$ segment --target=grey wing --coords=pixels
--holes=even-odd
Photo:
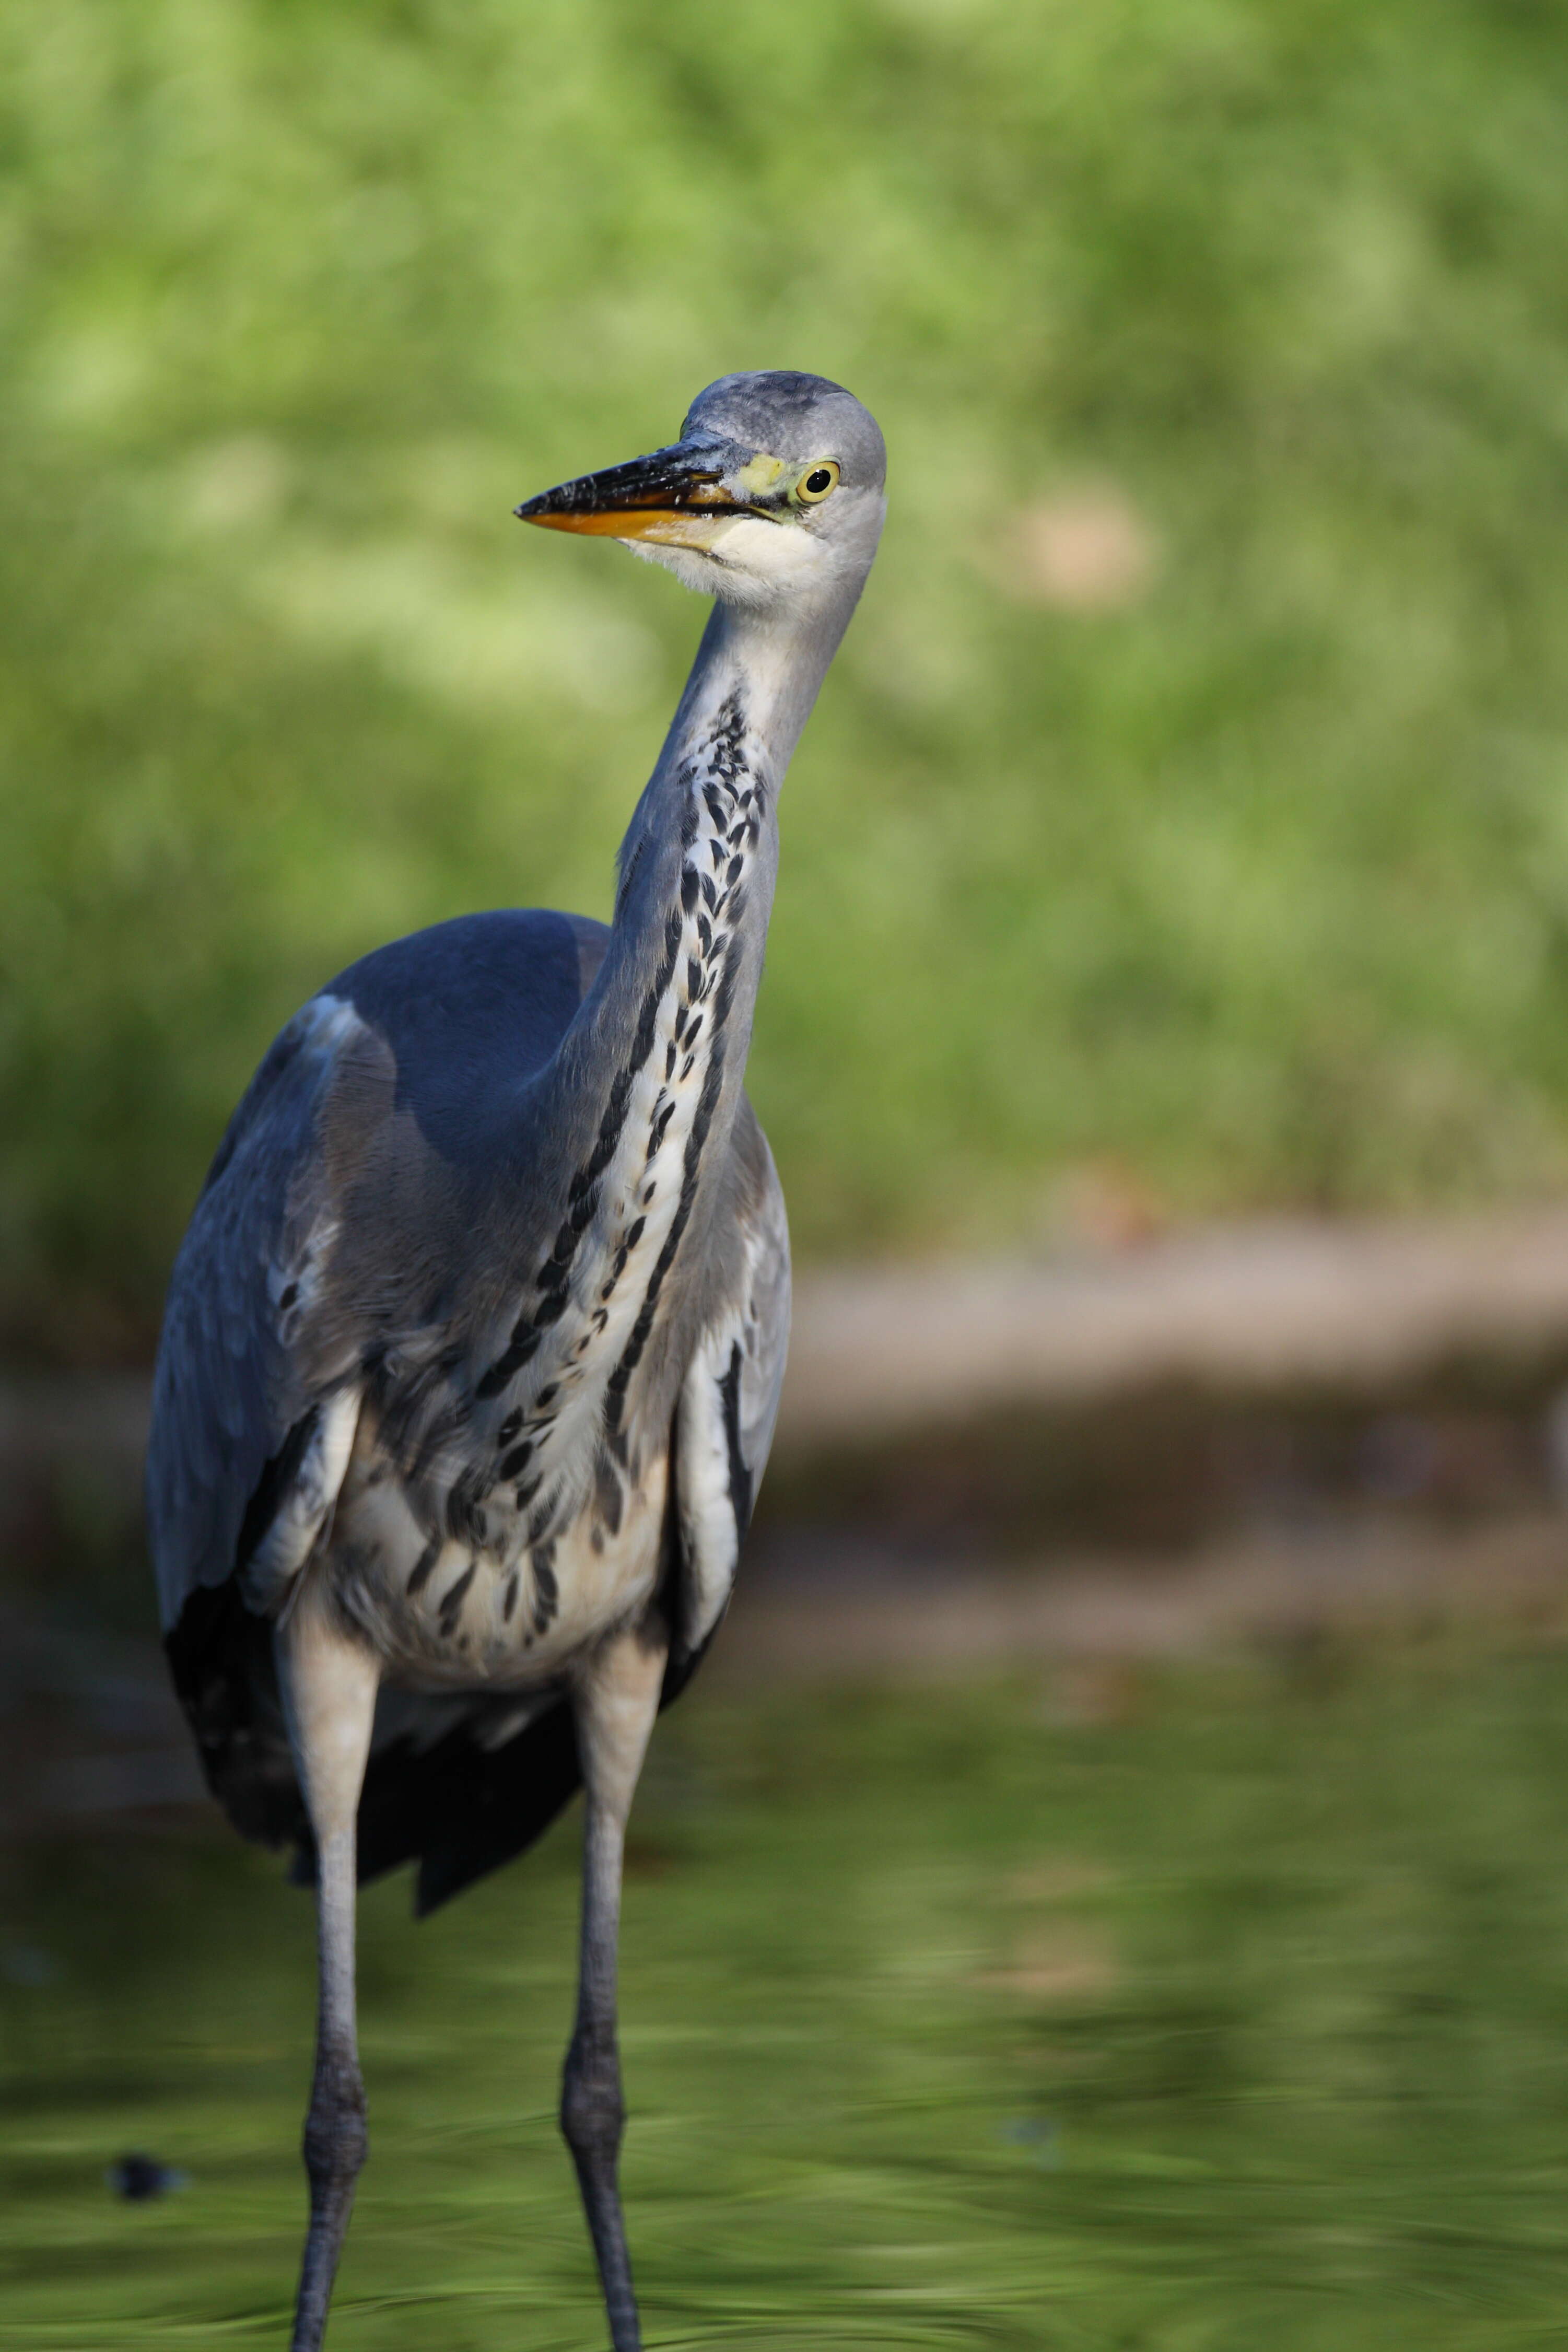
[[[676,1483],[680,1571],[672,1643],[670,1697],[684,1682],[723,1617],[772,1442],[787,1352],[790,1315],[790,1262],[787,1223],[782,1188],[765,1139],[749,1111],[737,1135],[740,1176],[738,1276],[703,1328],[685,1374],[677,1416]]]
[[[358,1394],[349,1383],[353,1360],[339,1368],[302,1344],[335,1226],[316,1129],[321,1102],[345,1040],[362,1030],[352,1006],[326,996],[310,1003],[278,1037],[237,1109],[187,1232],[173,1276],[159,1353],[146,1474],[146,1506],[163,1628],[172,1633],[195,1594],[226,1584],[240,1566],[263,1607],[270,1596],[256,1589],[286,1576],[309,1550],[336,1493],[352,1443]]]

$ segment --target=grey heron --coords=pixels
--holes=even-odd
[[[612,924],[537,909],[462,916],[366,955],[307,1003],[267,1052],[221,1142],[174,1269],[159,1354],[146,1495],[167,1652],[210,1787],[241,1832],[294,1848],[319,1909],[319,2013],[304,2151],[310,2197],[292,2352],[318,2348],[366,2140],[355,2016],[356,1884],[412,1860],[422,1913],[527,1847],[581,1784],[585,1791],[579,1990],[560,2106],[596,2255],[615,2352],[640,2344],[617,2184],[624,2113],[616,2034],[616,1956],[625,1824],[656,1715],[689,1681],[721,1620],[773,1432],[788,1333],[789,1256],[784,1202],[768,1147],[742,1087],[778,859],[777,799],[785,769],[870,568],[883,520],[884,443],[866,408],[824,378],[781,371],[726,376],[699,395],[674,446],[551,489],[516,509],[531,523],[616,538],[716,599],[684,692],[621,846]]]

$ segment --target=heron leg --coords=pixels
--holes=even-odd
[[[308,1590],[276,1638],[279,1676],[294,1759],[317,1845],[319,2002],[313,2084],[303,2138],[310,2208],[290,2352],[320,2352],[337,2266],[367,2145],[363,2085],[358,2061],[355,1998],[356,1820],[374,1720],[379,1671],[369,1653],[334,1624],[323,1601]]]
[[[625,2119],[616,2028],[616,1962],[626,1822],[659,1700],[666,1651],[664,1634],[645,1628],[621,1635],[603,1647],[576,1685],[574,1703],[586,1791],[579,1989],[574,2029],[564,2067],[560,2124],[574,2158],[604,2292],[614,2352],[640,2352],[641,2340],[618,2188],[618,2157]]]

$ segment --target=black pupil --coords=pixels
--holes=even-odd
[[[829,487],[832,477],[826,468],[818,468],[808,475],[805,487],[813,494],[821,494]]]

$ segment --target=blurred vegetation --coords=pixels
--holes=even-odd
[[[337,966],[384,938],[476,904],[608,905],[611,853],[674,698],[700,616],[678,591],[606,549],[520,532],[507,510],[522,494],[666,438],[700,385],[731,367],[797,364],[847,381],[881,416],[892,451],[892,517],[878,572],[796,768],[752,1080],[809,1252],[1028,1240],[1058,1231],[1086,1168],[1175,1213],[1521,1196],[1568,1173],[1568,30],[1549,0],[851,0],[790,9],[613,0],[15,0],[0,16],[0,1316],[14,1345],[79,1355],[145,1345],[170,1253],[226,1113],[276,1024]]]
[[[624,2174],[650,2345],[1069,2352],[1481,2352],[1559,2341],[1568,2282],[1567,1654],[1478,1651],[1445,1642],[1161,1676],[1113,1670],[1009,1689],[747,1702],[702,1689],[660,1729],[633,1823],[624,1948],[623,2042],[631,2111]],[[0,1980],[2,2344],[73,2351],[280,2340],[305,2210],[298,2152],[313,2008],[310,1908],[269,1858],[213,1839],[49,1841],[6,1854]],[[552,2107],[573,2000],[575,1833],[565,1824],[536,1855],[416,1927],[401,1882],[373,1890],[363,1908],[363,2022],[372,2137],[332,2325],[341,2351],[557,2352],[603,2342],[588,2248]],[[189,2186],[157,2205],[116,2203],[104,2169],[132,2148],[187,2173]]]

